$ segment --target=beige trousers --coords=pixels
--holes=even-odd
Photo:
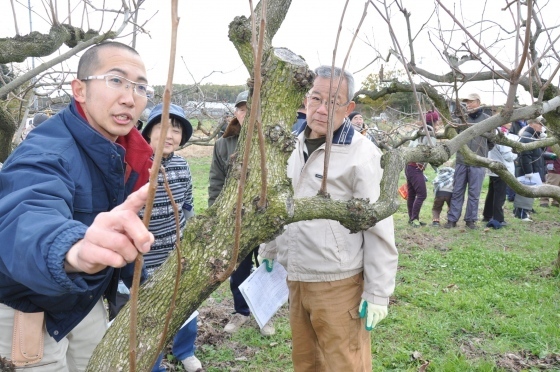
[[[555,186],[560,186],[560,174],[551,173],[547,173],[546,176],[546,184],[552,185]],[[546,204],[548,205],[550,199],[547,197],[543,197],[539,200],[541,204]],[[557,206],[558,208],[559,204],[556,200],[552,199],[552,206]]]
[[[361,372],[372,370],[371,340],[370,332],[365,330],[365,321],[359,318],[359,306],[363,289],[363,274],[359,273],[351,278],[329,282],[310,282],[288,281],[289,293],[289,308],[290,324],[292,332],[292,358],[295,372],[352,371]]]
[[[107,315],[102,299],[100,299],[88,315],[61,341],[57,342],[47,333],[45,328],[43,328],[44,343],[44,355],[42,360],[32,366],[27,366],[21,370],[28,372],[72,372],[85,371],[88,362],[95,348],[102,338],[107,328]],[[14,309],[0,303],[0,356],[11,360]]]

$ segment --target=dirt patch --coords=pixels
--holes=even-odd
[[[558,370],[560,367],[560,354],[551,354],[542,358],[540,358],[528,351],[522,351],[516,354],[514,353],[506,353],[498,357],[496,361],[497,366],[505,369],[509,371],[522,371],[535,368],[542,370]]]
[[[496,367],[506,369],[504,370],[517,372],[536,369],[539,370],[558,370],[560,367],[560,354],[550,354],[543,357],[539,357],[533,354],[529,351],[523,350],[516,353],[509,352],[499,355],[490,355],[480,347],[484,339],[475,337],[464,342],[460,346],[461,353],[467,358],[471,360],[481,358],[486,358],[490,357],[495,360]]]
[[[218,288],[214,294],[205,301],[203,305],[199,307],[198,324],[198,330],[196,342],[199,357],[201,357],[206,347],[210,347],[214,349],[225,348],[232,350],[234,355],[233,360],[203,360],[203,371],[210,369],[223,371],[238,372],[242,371],[239,366],[239,361],[253,360],[258,352],[260,347],[250,346],[245,343],[232,340],[231,336],[222,330],[228,322],[232,314],[234,307],[228,283]],[[164,359],[163,364],[167,367],[168,371],[184,371],[179,361],[175,359],[169,360]],[[251,319],[243,325],[243,328],[253,328],[255,333],[259,333],[259,326],[255,320],[251,315]],[[283,306],[278,310],[273,319],[288,318],[288,310],[287,306]],[[166,355],[171,354],[172,350],[171,343],[166,349]],[[286,340],[287,343],[292,340]]]
[[[190,145],[178,151],[177,150],[177,154],[185,158],[196,158],[203,157],[212,156],[214,147],[211,145],[207,146],[195,145]]]

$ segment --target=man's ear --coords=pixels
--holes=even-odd
[[[346,112],[346,116],[347,116],[354,111],[355,107],[356,107],[356,103],[354,101],[350,101],[350,102],[347,106]]]
[[[81,103],[85,103],[86,99],[86,83],[80,80],[76,79],[74,79],[71,83],[72,92],[73,96],[76,101]]]

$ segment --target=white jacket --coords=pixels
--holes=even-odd
[[[261,257],[275,259],[285,267],[288,273],[288,280],[307,282],[321,282],[341,280],[364,271],[364,290],[362,298],[372,303],[386,306],[395,286],[398,256],[394,238],[393,217],[388,217],[366,231],[352,234],[337,221],[322,219],[296,222],[286,226],[284,233],[261,249]],[[329,164],[327,191],[333,199],[346,200],[353,198],[369,198],[370,202],[376,201],[380,194],[380,182],[383,170],[380,165],[381,152],[373,143],[353,129],[348,120],[334,135]],[[304,157],[307,152],[304,134],[302,131],[297,138],[296,147],[288,162],[288,175],[292,180],[295,198],[315,197],[321,185],[325,153],[325,143],[313,152],[305,163]]]
[[[488,158],[491,160],[497,161],[505,165],[508,170],[511,174],[515,175],[515,166],[514,162],[517,158],[517,154],[513,153],[511,147],[499,144],[495,144],[492,150],[488,151]],[[506,134],[506,138],[507,137],[512,140],[518,140],[514,137],[520,138],[518,136]],[[497,177],[497,175],[488,169],[489,176]]]

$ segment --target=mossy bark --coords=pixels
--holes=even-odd
[[[0,162],[4,162],[10,154],[12,149],[11,145],[13,137],[17,128],[15,121],[4,108],[0,104]]]
[[[0,63],[23,62],[29,57],[43,57],[48,56],[54,53],[64,44],[71,48],[75,47],[80,41],[86,41],[100,34],[92,30],[84,31],[81,29],[70,25],[62,24],[54,24],[47,35],[34,31],[27,35],[7,38],[0,38]],[[114,33],[108,37],[115,36]]]

